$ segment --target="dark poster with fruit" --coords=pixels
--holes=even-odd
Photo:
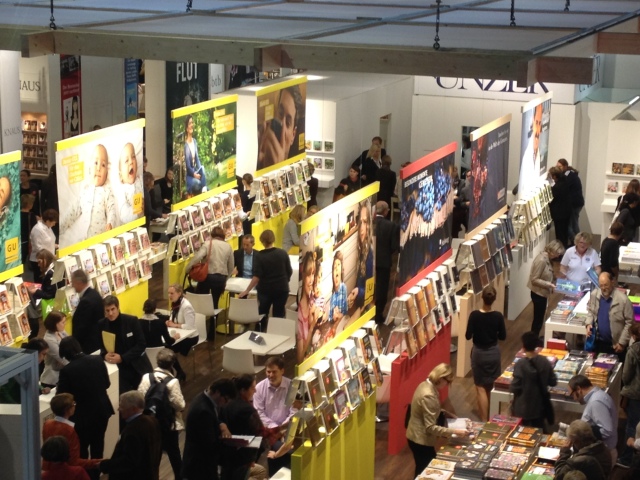
[[[453,142],[412,163],[400,171],[402,184],[401,195],[401,219],[399,277],[397,284],[400,288],[420,274],[447,251],[451,248],[452,217],[454,192],[450,182],[454,163],[457,143]]]
[[[468,232],[472,231],[489,219],[506,205],[506,194],[509,154],[509,143],[511,114],[509,114],[490,123],[472,132],[470,138],[472,143],[471,182],[471,197],[469,209]]]

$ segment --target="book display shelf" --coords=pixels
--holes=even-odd
[[[23,167],[32,173],[46,176],[49,172],[48,147],[47,130],[48,126],[47,119],[47,115],[43,113],[22,113],[22,159]]]

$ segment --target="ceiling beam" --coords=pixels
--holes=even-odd
[[[596,49],[598,53],[615,54],[638,55],[640,54],[640,33],[622,33],[600,32],[597,34]]]
[[[35,28],[33,27],[24,27],[22,28],[11,25],[0,25],[0,50],[17,51],[21,51],[22,39],[22,35],[26,33],[32,33],[42,31],[42,27]]]
[[[593,84],[596,74],[596,63],[594,58],[570,57],[537,57],[532,59],[528,63],[527,68],[526,87],[536,82],[588,85]],[[519,86],[525,86],[525,83],[519,82]]]
[[[124,32],[113,33],[91,30],[55,30],[22,35],[22,57],[31,57],[52,54],[87,55],[122,58],[140,58],[144,59],[207,63],[254,65],[254,49],[264,43],[205,37],[186,37],[128,33]]]

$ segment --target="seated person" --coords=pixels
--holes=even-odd
[[[555,480],[564,480],[566,474],[574,470],[578,470],[584,473],[588,480],[606,480],[611,470],[612,462],[612,458],[608,449],[602,441],[596,439],[591,426],[587,422],[580,420],[575,420],[569,426],[567,433],[570,443],[570,447],[565,447],[561,449],[561,453],[555,465]]]
[[[253,276],[253,265],[254,253],[253,248],[255,244],[255,238],[250,234],[242,237],[241,243],[242,247],[234,252],[234,270],[233,274],[237,277],[251,279]]]

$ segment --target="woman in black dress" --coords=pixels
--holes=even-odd
[[[489,398],[494,382],[501,374],[501,359],[497,340],[506,340],[506,331],[503,313],[492,310],[492,305],[496,298],[496,289],[490,285],[482,290],[483,305],[480,310],[472,311],[469,317],[465,336],[467,340],[473,340],[473,347],[471,356],[474,381],[476,388],[479,414],[482,421],[487,421],[489,413]]]

